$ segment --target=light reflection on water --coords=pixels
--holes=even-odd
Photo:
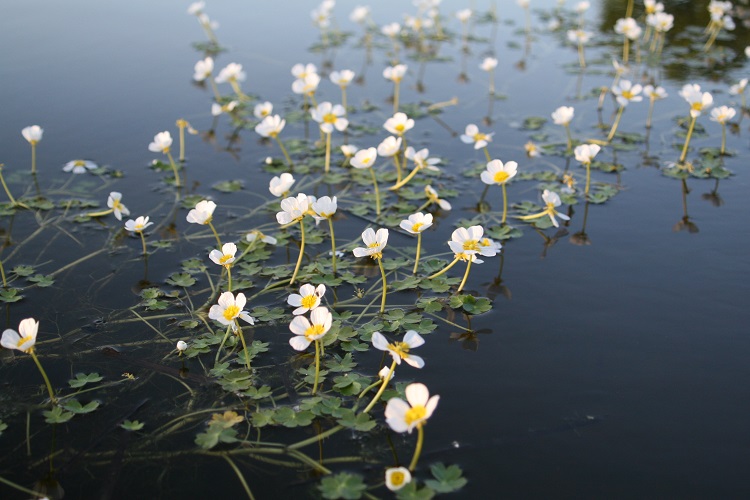
[[[506,496],[597,495],[621,491],[628,496],[647,491],[670,496],[742,492],[745,471],[731,465],[747,463],[746,390],[748,341],[743,335],[743,308],[748,296],[746,248],[750,238],[742,223],[747,212],[746,130],[728,139],[740,155],[726,162],[738,175],[721,183],[721,208],[701,198],[713,188],[713,181],[689,180],[688,211],[699,233],[671,230],[683,217],[681,185],[642,163],[642,150],[618,154],[625,191],[603,206],[590,206],[586,226],[591,246],[571,245],[570,234],[548,244],[532,229],[507,245],[501,281],[513,297],[497,296],[492,313],[472,319],[472,327],[493,332],[479,335],[475,351],[448,340],[452,328],[440,326],[423,348],[428,364],[418,377],[442,396],[439,410],[427,430],[426,458],[461,464],[471,480],[462,494],[476,496],[498,490]],[[191,86],[192,65],[200,56],[189,43],[203,40],[199,25],[180,6],[142,3],[91,6],[86,2],[43,2],[43,12],[18,2],[0,22],[0,36],[14,48],[2,54],[6,77],[0,93],[4,118],[0,123],[7,168],[22,170],[28,165],[28,146],[20,137],[20,128],[35,122],[46,128],[38,159],[42,171],[57,179],[63,162],[81,156],[123,170],[127,176],[114,185],[126,195],[133,214],[150,213],[155,220],[168,214],[158,175],[145,168],[152,157],[145,148],[153,135],[183,116],[201,130],[210,125],[210,91]],[[483,56],[494,53],[501,59],[496,74],[498,92],[508,97],[492,107],[493,155],[529,167],[551,161],[562,167],[561,157],[528,161],[522,147],[530,134],[517,127],[527,115],[546,116],[560,104],[576,105],[575,137],[594,136],[595,106],[576,97],[611,82],[610,66],[591,69],[578,81],[575,72],[562,72],[560,65],[576,65],[575,50],[542,33],[535,34],[528,57],[507,42],[517,41],[522,11],[512,2],[501,2],[500,12],[519,21],[500,24],[494,47],[473,43],[466,59],[468,82],[459,84],[461,54],[455,46],[441,49],[456,61],[425,65],[422,94],[408,80],[401,102],[447,100],[458,95],[461,106],[447,108],[438,122],[423,118],[411,141],[446,159],[446,175],[454,177],[464,195],[452,202],[459,209],[475,205],[479,182],[461,177],[462,170],[483,157],[458,141],[454,133],[487,115],[486,75],[476,67]],[[248,71],[247,90],[289,110],[290,65],[311,60],[323,68],[321,55],[306,52],[317,36],[309,25],[309,5],[297,2],[299,12],[280,13],[276,3],[262,1],[239,13],[230,3],[215,2],[207,11],[221,23],[218,39],[230,49],[216,63],[241,62]],[[46,295],[43,307],[28,300],[9,307],[8,326],[29,315],[43,316],[62,331],[133,302],[145,268],[132,252],[122,250],[81,266]],[[188,186],[240,214],[255,198],[221,194],[209,188],[216,180],[242,178],[247,191],[265,194],[269,176],[256,167],[275,147],[261,145],[252,131],[241,132],[236,157],[220,150],[231,130],[224,119],[216,129],[216,145],[189,138]],[[674,119],[687,111],[677,92],[687,73],[667,70],[669,100],[657,104],[649,153],[668,160],[677,157]],[[350,102],[372,101],[382,109],[363,119],[377,129],[390,112],[380,72],[387,59],[376,49],[365,73],[365,85],[351,88]],[[148,279],[161,284],[179,259],[202,254],[206,239],[153,255],[149,262]],[[366,60],[365,50],[349,45],[333,54],[332,69],[350,67],[359,71]],[[486,296],[501,263],[490,258],[472,278],[469,289]],[[440,220],[425,243],[429,252],[442,252],[458,214]],[[725,82],[739,80],[745,68],[737,67],[725,81],[700,82],[722,103],[730,102]],[[621,130],[642,132],[646,106],[628,107]],[[48,252],[66,263],[86,252],[61,235],[63,243]],[[610,2],[587,17],[609,27],[624,2]],[[383,23],[405,8],[402,1],[374,5],[375,20]],[[537,199],[532,183],[516,183],[508,190],[512,200]],[[29,214],[21,213],[13,224],[16,241],[33,225]],[[694,145],[716,145],[718,126],[701,117],[709,136]],[[354,219],[340,231],[344,240],[357,238],[362,221]],[[100,248],[109,230],[80,230]],[[178,235],[193,233],[180,209],[174,220]],[[567,232],[581,230],[583,206],[578,205]],[[92,186],[91,197],[103,203],[111,186]],[[49,375],[65,381],[69,368],[57,365]],[[337,100],[337,89],[321,85],[322,97]],[[339,22],[359,35],[341,6]],[[465,3],[443,2],[447,16]],[[169,389],[160,388],[152,399],[168,401]],[[107,363],[87,360],[87,366],[107,372]],[[564,141],[562,131],[548,125],[544,130]],[[489,26],[475,26],[475,32],[490,37]],[[143,333],[135,327],[121,333],[136,338]],[[289,133],[302,134],[302,124],[292,124]],[[393,243],[414,244],[398,235]],[[593,61],[600,50],[587,51]],[[455,440],[462,446],[447,452]]]

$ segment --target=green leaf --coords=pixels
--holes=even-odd
[[[20,294],[20,290],[13,288],[8,288],[0,290],[0,301],[8,303],[16,302],[24,298],[24,296]]]
[[[449,493],[457,491],[467,484],[467,480],[462,476],[463,472],[458,465],[452,465],[447,467],[441,463],[437,463],[430,466],[434,480],[431,479],[425,480],[425,484],[432,489],[439,493]]]
[[[356,414],[352,409],[342,409],[339,414],[340,417],[338,423],[342,426],[363,432],[368,432],[374,428],[378,423],[372,419],[368,413],[362,413]]]
[[[73,418],[75,414],[69,411],[65,411],[59,406],[48,411],[44,411],[43,414],[47,423],[53,424],[57,424],[64,423],[68,421]]]
[[[14,267],[11,271],[17,275],[21,277],[25,277],[30,276],[36,272],[32,266],[24,265],[19,265]]]
[[[533,131],[541,129],[543,125],[547,122],[547,119],[543,117],[533,116],[532,117],[528,117],[524,119],[522,127],[524,129]]]
[[[70,379],[68,382],[71,388],[78,388],[82,387],[88,383],[93,383],[101,381],[103,378],[99,374],[94,372],[90,374],[77,373],[74,379]]]
[[[210,424],[206,432],[200,433],[196,436],[195,443],[203,449],[210,449],[217,445],[219,442],[226,443],[232,443],[238,441],[237,437],[237,431],[232,428],[226,428],[216,423]]]
[[[78,400],[74,399],[70,399],[64,402],[61,402],[59,406],[64,409],[76,414],[84,414],[89,413],[95,411],[99,407],[100,403],[97,401],[92,401],[86,404],[87,405],[82,405]]]
[[[360,498],[367,488],[361,476],[349,473],[344,472],[333,475],[330,475],[323,478],[318,488],[324,498],[333,500],[338,499],[354,500]]]
[[[196,283],[196,279],[187,273],[173,273],[165,282],[173,286],[182,287],[190,287]]]
[[[350,371],[357,366],[357,363],[353,361],[351,353],[347,353],[343,358],[336,354],[333,355],[334,360],[328,360],[325,364],[329,371],[334,372],[346,372]]]
[[[435,496],[435,492],[428,487],[418,489],[417,481],[413,480],[396,493],[396,497],[400,500],[430,500]]]
[[[136,431],[141,430],[144,426],[146,424],[137,420],[132,421],[128,420],[124,420],[120,425],[120,427],[128,431]]]
[[[6,425],[1,419],[0,422],[0,436],[2,435],[3,431],[5,431],[8,427],[7,423]]]
[[[212,188],[221,192],[230,193],[240,191],[243,187],[243,181],[239,180],[230,180],[226,181],[222,181],[214,184]]]

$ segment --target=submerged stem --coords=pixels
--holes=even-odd
[[[171,154],[171,152],[167,151],[166,152],[166,153],[170,162],[171,166],[172,167],[175,179],[175,186],[180,188],[181,184],[182,186],[177,166]]]

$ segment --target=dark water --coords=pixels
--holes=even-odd
[[[419,479],[428,478],[427,463],[459,463],[469,480],[460,497],[745,497],[749,491],[746,472],[750,459],[747,314],[748,296],[748,132],[744,118],[728,137],[725,166],[736,175],[720,181],[689,178],[685,197],[681,181],[662,175],[658,168],[680,156],[677,118],[687,115],[687,104],[676,94],[684,83],[698,83],[714,95],[714,104],[740,106],[728,87],[747,75],[747,34],[739,21],[732,41],[719,41],[730,61],[719,70],[700,55],[665,52],[660,79],[670,97],[657,103],[648,141],[627,152],[605,148],[599,157],[626,166],[619,176],[593,171],[594,180],[620,185],[623,191],[604,205],[589,205],[584,227],[591,244],[580,246],[585,207],[580,203],[572,207],[572,220],[560,233],[523,226],[524,237],[507,242],[502,258],[489,259],[472,271],[466,290],[493,299],[493,311],[470,319],[476,338],[457,338],[464,332],[441,321],[419,352],[428,362],[423,371],[401,370],[397,377],[422,381],[442,399],[428,426]],[[0,476],[28,487],[45,475],[47,449],[65,450],[54,461],[67,498],[203,497],[220,492],[233,498],[244,494],[230,468],[221,459],[167,456],[171,450],[189,448],[200,427],[147,447],[155,459],[126,463],[130,437],[115,430],[117,421],[131,414],[155,427],[185,412],[178,360],[165,357],[171,348],[140,321],[108,326],[118,312],[136,304],[144,281],[160,285],[188,257],[204,258],[212,236],[185,223],[186,208],[172,209],[173,194],[147,166],[155,156],[146,149],[154,134],[185,118],[203,133],[212,126],[210,89],[192,85],[192,65],[203,56],[190,45],[205,38],[185,4],[57,2],[41,1],[8,5],[0,25],[4,79],[0,92],[4,173],[15,194],[35,191],[28,172],[29,149],[19,130],[34,123],[46,129],[37,154],[41,191],[59,189],[68,177],[59,169],[79,156],[124,172],[124,179],[108,180],[78,175],[64,188],[103,205],[110,190],[122,191],[133,216],[149,214],[159,227],[148,238],[173,240],[172,246],[152,254],[145,269],[138,240],[117,235],[120,224],[110,217],[103,223],[52,228],[13,254],[40,223],[30,211],[1,219],[8,244],[1,255],[6,268],[32,263],[46,274],[103,247],[106,251],[59,275],[54,287],[28,290],[25,300],[4,307],[4,326],[14,328],[29,315],[42,320],[39,353],[57,387],[77,372],[97,372],[114,381],[125,371],[139,374],[138,390],[124,390],[96,411],[50,430],[37,410],[32,416],[32,457],[25,455],[25,418],[39,379],[28,360],[3,353],[2,375],[4,407],[0,417],[10,428],[0,436]],[[401,102],[460,100],[437,118],[420,118],[409,141],[444,159],[445,170],[438,184],[460,192],[424,239],[427,253],[442,253],[457,220],[471,217],[483,185],[461,173],[485,158],[457,138],[469,122],[495,132],[489,151],[494,158],[518,161],[521,170],[565,169],[561,155],[527,159],[522,146],[533,133],[520,128],[526,116],[546,117],[560,105],[575,106],[574,138],[599,137],[595,89],[612,81],[610,58],[621,54],[614,35],[598,35],[586,52],[590,70],[578,72],[576,51],[533,15],[534,34],[526,53],[521,9],[513,2],[498,2],[499,25],[475,24],[468,55],[455,43],[443,43],[439,51],[451,61],[420,63],[409,59]],[[349,102],[358,107],[368,100],[379,109],[350,116],[352,122],[378,128],[376,135],[350,138],[359,147],[374,146],[386,136],[379,128],[390,113],[390,87],[381,77],[387,41],[379,38],[370,58],[358,43],[362,30],[348,20],[350,6],[340,2],[335,11],[341,28],[354,34],[342,48],[323,54],[307,50],[320,39],[308,20],[312,4],[264,2],[241,8],[231,2],[211,2],[205,10],[222,24],[216,34],[227,51],[217,57],[217,69],[235,60],[249,73],[242,89],[274,104],[282,115],[300,106],[290,93],[292,64],[313,61],[319,68],[355,70],[365,81],[349,89]],[[280,156],[275,145],[261,143],[253,130],[234,131],[224,115],[215,124],[215,141],[188,138],[187,191],[215,198],[230,235],[258,226],[276,230],[272,213],[245,220],[247,210],[259,205],[271,176],[259,168],[266,155]],[[311,496],[317,478],[254,462],[240,464],[257,498]],[[375,455],[376,464],[336,467],[363,474],[370,485],[378,483],[391,458],[385,430],[367,438],[345,432],[324,445],[330,455]],[[704,2],[670,2],[666,9],[678,18],[671,40],[677,44],[706,23]],[[258,327],[254,336],[272,344],[261,364],[270,373],[288,358],[286,326]],[[625,2],[594,2],[586,17],[590,29],[608,29],[624,12]],[[208,409],[222,396],[203,376],[202,367],[191,359],[189,385],[199,390],[193,409]],[[646,102],[629,104],[618,130],[645,134]],[[477,65],[490,53],[501,61],[495,72],[497,92],[508,98],[488,104],[486,75]],[[393,1],[372,5],[377,24],[398,20],[412,6]],[[693,138],[692,149],[719,146],[721,128],[704,114],[699,120],[708,134]],[[539,201],[535,181],[523,181],[508,187],[510,202]],[[357,239],[367,222],[349,215],[336,229],[342,243]],[[441,7],[448,30],[461,29],[452,14],[466,3],[446,0]],[[244,191],[225,195],[210,187],[219,180],[243,179]],[[409,462],[415,437],[392,436],[402,462]],[[543,129],[549,142],[564,141],[564,131],[549,121]],[[324,80],[317,98],[338,101],[339,90]],[[357,356],[363,370],[377,367],[381,357],[371,352]],[[295,260],[297,249],[274,251],[274,265]],[[303,123],[287,124],[284,139],[305,135]],[[412,248],[413,239],[393,233],[390,245]],[[259,305],[283,305],[284,294],[261,297]],[[286,439],[284,431],[264,428],[263,440]],[[616,109],[608,97],[601,118],[608,125]],[[111,357],[98,350],[103,345],[127,345]],[[111,451],[87,464],[79,453]],[[532,1],[532,8],[550,11],[556,3]],[[487,201],[500,207],[499,189],[492,188]],[[1,497],[26,498],[3,485]],[[484,12],[491,4],[478,0],[467,5]],[[162,328],[173,324],[169,317],[152,322]],[[458,313],[451,321],[466,327],[467,319]],[[299,440],[312,435],[309,428],[294,434]],[[459,81],[462,64],[469,81]],[[583,172],[573,159],[569,169]]]

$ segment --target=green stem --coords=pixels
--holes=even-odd
[[[255,499],[242,473],[234,462],[227,454],[221,456],[224,458],[233,470],[237,476],[243,487],[249,499],[254,500]]]
[[[624,111],[625,107],[621,105],[618,110],[615,120],[609,133],[607,137],[607,143],[611,142],[614,137],[620,121],[622,115]]]
[[[629,46],[629,39],[626,35],[625,37],[623,47],[623,63],[627,65],[629,58],[630,47]]]
[[[278,134],[277,133],[274,137],[278,144],[282,152],[289,167],[291,168],[293,167],[293,163],[285,147],[282,142],[278,136]]]
[[[393,110],[394,114],[398,112],[399,106],[399,105],[400,84],[397,80],[394,84],[394,105]]]
[[[381,304],[380,311],[381,315],[384,312],[386,301],[387,286],[386,279],[386,275],[385,270],[382,263],[382,258],[378,258],[378,262],[381,273],[383,285]]]
[[[244,336],[243,332],[241,328],[238,323],[238,319],[234,319],[237,330],[237,334],[240,338],[245,356],[245,362],[246,366],[250,371],[250,361],[249,354]]]
[[[2,164],[0,164],[0,181],[12,205],[17,205],[17,203],[15,199],[12,195],[7,185],[3,175],[2,174]]]
[[[468,260],[467,263],[466,271],[457,291],[457,293],[462,291],[463,288],[467,280],[470,270],[472,262],[471,260]]]
[[[245,101],[249,100],[249,98],[241,89],[239,85],[236,80],[232,79],[228,81],[230,82],[230,84],[240,100]]]
[[[142,244],[143,254],[145,256],[147,255],[147,251],[146,246],[145,237],[142,231],[137,232],[139,233],[141,240]]]
[[[51,402],[56,405],[57,401],[49,379],[46,373],[38,359],[32,347],[29,353],[34,361],[42,376],[46,385],[50,398]]]
[[[215,364],[218,364],[221,351],[223,348],[228,338],[231,331],[231,325],[227,325],[227,329],[218,349],[217,350],[215,358]]]
[[[572,149],[572,137],[571,135],[569,123],[565,123],[564,126],[566,132],[567,142],[567,152],[570,152]]]
[[[341,87],[342,97],[342,107],[344,108],[345,112],[345,114],[349,114],[347,112],[347,98],[346,87]]]
[[[418,266],[420,258],[421,246],[422,234],[420,231],[417,235],[418,240],[417,243],[417,247],[415,260],[415,264],[413,270],[413,274],[417,274]]]
[[[487,146],[486,146],[483,148],[484,152],[487,162],[489,162],[491,161],[491,157],[488,150]]]
[[[209,75],[208,79],[209,79],[210,84],[216,100],[217,102],[221,100],[221,97],[213,75]]]
[[[338,425],[316,436],[304,440],[296,443],[287,447],[287,450],[296,450],[305,446],[316,443],[325,438],[336,433],[346,428],[340,425]]]
[[[396,190],[403,186],[411,180],[416,174],[420,169],[421,168],[417,165],[408,175],[396,184],[387,189],[392,190],[390,191]]]
[[[99,217],[110,214],[114,212],[114,209],[109,209],[97,212],[92,212],[85,214],[86,216],[91,217]]]
[[[0,273],[2,276],[3,287],[6,288],[7,288],[7,281],[6,276],[2,262],[2,260],[0,260]]]
[[[586,68],[585,56],[584,55],[583,45],[580,41],[578,44],[578,48],[579,64],[582,69]]]
[[[690,124],[683,149],[680,158],[679,163],[683,163],[686,157],[689,143],[693,132],[697,117],[691,116],[691,120]]]
[[[231,292],[232,290],[232,283],[231,270],[231,266],[226,266],[226,268],[228,276],[228,291]]]
[[[331,135],[333,135],[330,132],[326,133],[325,154],[325,173],[328,173],[330,169],[331,143]]]
[[[332,217],[329,217],[328,220],[330,231],[331,236],[332,256],[332,262],[333,272],[336,273],[337,260],[336,257],[336,251],[335,236],[334,229],[332,221]]]
[[[501,224],[505,224],[507,216],[507,210],[508,206],[507,199],[507,190],[505,181],[502,185],[503,205],[503,213],[501,221]]]
[[[391,378],[397,364],[395,360],[392,363],[387,376],[383,381],[382,385],[376,394],[368,405],[363,411],[362,413],[368,413],[374,406],[380,398],[385,390]]]
[[[437,277],[443,274],[449,270],[451,268],[460,260],[457,256],[453,261],[440,271],[428,277],[427,279],[432,279]]]
[[[396,152],[393,157],[397,172],[397,182],[401,182],[402,174],[401,163],[399,159],[399,152]]]
[[[411,462],[408,469],[412,472],[414,471],[418,462],[422,449],[424,438],[423,423],[419,423],[417,427],[418,433],[417,443],[415,449]]]
[[[299,255],[294,272],[289,284],[292,285],[294,282],[298,273],[302,260],[304,252],[305,244],[305,232],[303,219],[300,219],[301,239],[300,251]]]
[[[586,174],[585,195],[588,196],[590,185],[590,167],[591,163],[592,162],[589,161],[585,162],[586,172]]]
[[[725,155],[726,137],[726,127],[725,123],[721,122],[722,132],[722,136],[721,149],[720,151],[721,155]]]
[[[180,126],[179,129],[180,150],[180,154],[179,158],[180,162],[184,162],[185,160],[185,126]]]
[[[222,246],[222,244],[220,238],[211,220],[208,220],[207,223],[212,231],[219,247],[220,250]]]
[[[374,170],[371,166],[369,169],[373,183],[375,193],[376,201],[376,214],[379,216],[381,212],[380,198],[378,185]]]
[[[312,391],[313,396],[316,394],[319,382],[320,362],[320,343],[319,339],[314,340],[315,346],[315,370],[314,385]]]
[[[651,128],[652,122],[652,118],[655,100],[652,96],[650,99],[648,114],[646,124],[646,129]]]
[[[37,174],[36,173],[36,145],[33,141],[31,144],[32,162],[32,166],[31,170],[33,175]]]
[[[177,166],[171,154],[171,152],[167,151],[166,152],[166,153],[170,162],[171,166],[172,167],[175,179],[175,184],[176,188],[181,186],[181,182]]]

